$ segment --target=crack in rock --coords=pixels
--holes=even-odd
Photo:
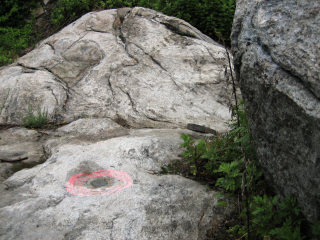
[[[59,103],[57,97],[54,92],[52,88],[49,86],[47,86],[47,89],[50,90],[55,99],[57,106],[59,106]]]
[[[69,50],[71,48],[85,37],[88,33],[89,32],[86,32],[82,35],[84,36],[81,36],[76,40],[69,46],[65,49],[65,51]]]
[[[25,74],[26,73],[34,73],[35,71],[39,71],[43,69],[36,68],[34,67],[30,67],[18,62],[17,65],[23,68]]]
[[[141,50],[144,54],[150,58],[153,63],[154,63],[161,69],[165,72],[167,73],[171,80],[178,89],[182,89],[181,88],[174,79],[168,70],[163,67],[161,63],[157,60],[156,61],[155,57],[146,52],[142,47],[133,42],[127,40],[123,33],[122,28],[126,17],[130,14],[131,10],[127,10],[129,11],[125,13],[124,16],[117,16],[114,25],[114,27],[116,31],[117,35],[121,41],[125,51],[128,55],[129,57],[133,59],[139,64],[139,59],[138,59],[128,51],[128,44],[132,44]]]
[[[119,37],[120,39],[123,44],[124,49],[128,56],[136,61],[137,64],[135,65],[139,64],[139,59],[138,59],[128,51],[128,43],[130,44],[132,42],[128,42],[127,40],[124,36],[122,32],[122,27],[120,28]]]
[[[121,116],[120,116],[117,112],[115,116],[117,116],[113,119],[110,119],[113,121],[123,127],[129,129],[132,127],[128,122],[128,121]]]
[[[152,121],[157,122],[168,123],[172,124],[174,123],[167,120],[162,120],[152,117],[149,116],[144,113],[142,114],[148,119]]]
[[[54,76],[54,80],[61,84],[61,85],[65,91],[65,96],[66,94],[65,99],[66,99],[63,104],[62,107],[62,108],[66,113],[67,109],[66,106],[68,103],[70,98],[71,92],[71,91],[70,87],[69,87],[67,82],[66,82],[61,79],[56,75],[48,68],[43,68],[46,70]],[[57,104],[58,106],[58,101]],[[57,99],[56,100],[57,102]]]
[[[111,34],[109,32],[100,30],[92,29],[91,27],[87,27],[86,30],[87,31],[100,33],[104,33]]]
[[[131,44],[135,46],[141,50],[145,55],[149,57],[151,61],[167,74],[170,78],[170,79],[178,89],[182,89],[181,88],[174,79],[171,74],[167,69],[162,66],[161,62],[159,62],[159,61],[155,59],[155,57],[150,54],[143,49],[142,47],[137,44],[132,42],[128,42],[128,44]],[[127,50],[125,51],[129,54]]]
[[[111,74],[107,76],[107,79],[108,85],[111,91],[113,98],[115,98],[115,95],[113,87],[111,82],[111,78],[112,72]]]
[[[48,42],[44,43],[49,46],[53,51],[54,55],[56,55],[56,52],[54,47],[52,43]]]
[[[124,91],[121,87],[117,86],[121,92],[123,92],[128,98],[130,102],[131,106],[134,111],[134,112],[139,113],[136,108],[135,104],[131,96],[128,91]]]
[[[158,22],[163,25],[167,28],[167,29],[176,34],[184,37],[188,37],[196,39],[198,39],[198,37],[194,34],[186,32],[183,31],[179,29],[179,26],[175,26],[170,23],[162,22]]]
[[[55,74],[50,69],[46,67],[42,67],[38,68],[32,67],[27,66],[22,63],[17,63],[17,65],[22,67],[22,68],[31,70],[32,72],[39,71],[46,71],[53,75],[53,80],[60,84],[61,87],[65,90],[66,98],[65,102],[64,102],[62,107],[65,112],[66,110],[66,104],[67,104],[71,94],[70,91],[70,89],[67,82],[65,82]],[[53,90],[49,85],[48,88],[52,93],[56,101],[57,105],[58,107],[59,105],[58,100],[56,95],[54,94]],[[51,46],[50,44],[47,45]]]
[[[147,54],[150,58],[150,59],[164,71],[166,72],[174,84],[178,89],[182,89],[181,88],[174,79],[168,70],[163,67],[160,62],[153,57],[153,56],[146,53],[144,54]]]

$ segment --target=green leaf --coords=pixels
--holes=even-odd
[[[229,206],[228,205],[226,201],[224,201],[220,200],[219,202],[218,200],[218,206],[225,207]]]

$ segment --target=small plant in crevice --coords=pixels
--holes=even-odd
[[[24,126],[27,128],[43,128],[48,125],[50,118],[47,110],[41,111],[41,109],[39,105],[36,113],[35,115],[31,105],[28,106],[28,111],[27,115],[22,117],[23,126]]]
[[[195,145],[196,141],[195,140],[191,138],[191,136],[186,134],[182,134],[181,137],[184,141],[184,143],[180,145],[185,148],[186,148],[186,151],[184,151],[184,158],[186,161],[189,167],[189,173],[195,176],[199,176],[200,172],[200,159],[202,156],[206,151],[206,142],[202,139],[196,144]]]

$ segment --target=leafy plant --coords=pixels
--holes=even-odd
[[[51,22],[55,25],[63,25],[64,23],[68,23],[78,18],[78,17],[92,9],[94,5],[95,0],[58,0],[55,7],[52,11],[51,14]]]
[[[185,162],[192,166],[196,166],[196,177],[210,176],[210,180],[215,180],[215,186],[224,192],[225,197],[239,199],[239,205],[240,213],[238,217],[238,223],[229,229],[231,239],[262,239],[299,240],[306,239],[306,235],[301,228],[302,224],[306,221],[301,214],[296,202],[295,198],[290,197],[280,200],[280,197],[273,194],[268,189],[261,170],[258,164],[251,138],[246,115],[244,110],[243,101],[235,110],[235,114],[233,120],[230,125],[231,130],[227,133],[218,135],[209,140],[194,140],[188,135],[184,134],[181,136],[184,141],[182,145],[185,149],[183,157]],[[313,234],[316,238],[320,236],[320,223],[314,225],[313,230]],[[222,200],[220,205],[224,206],[226,202]],[[202,167],[201,166],[205,166],[205,174]]]
[[[191,24],[207,35],[218,41],[223,41],[230,46],[230,37],[234,13],[235,11],[235,0],[204,0],[200,1],[196,0],[174,0],[170,1],[166,0],[140,0],[137,5],[145,7],[152,8],[165,14],[177,17],[183,19]]]
[[[303,221],[303,218],[297,205],[295,198],[288,197],[281,201],[280,201],[278,196],[267,196],[266,194],[262,196],[254,196],[250,203],[251,215],[251,225],[253,230],[253,234],[256,239],[274,239],[293,240],[297,240],[306,239],[300,228]],[[245,232],[244,226],[237,225],[232,231],[237,230],[240,234]],[[242,213],[241,216],[245,218],[246,214]]]
[[[0,28],[0,66],[9,63],[13,62],[24,49],[31,45],[32,38],[31,37],[32,29],[32,25],[33,24],[29,23],[24,26],[20,28],[6,27],[7,28],[1,27]]]
[[[43,111],[42,112],[39,105],[36,114],[34,114],[33,109],[31,105],[29,105],[28,108],[28,113],[26,116],[22,117],[23,125],[27,128],[42,128],[46,126],[49,122],[49,117],[48,112],[47,110]]]
[[[135,0],[131,1],[127,0],[101,0],[97,1],[91,0],[58,0],[56,5],[51,14],[51,21],[54,25],[59,26],[69,23],[79,17],[83,14],[95,8],[103,8],[108,9],[112,8],[131,7],[138,6],[150,8],[164,13],[165,14],[177,17],[185,20],[209,36],[218,41],[223,41],[230,45],[230,37],[235,7],[235,0],[204,0],[200,1],[196,0],[174,0],[170,1],[166,0]]]
[[[137,0],[128,1],[130,0],[101,0],[96,3],[96,6],[100,6],[101,7],[110,9],[113,8],[130,7],[137,6],[139,1]]]
[[[312,226],[312,233],[313,237],[312,240],[316,240],[317,239],[315,238],[320,236],[320,221],[317,221],[313,223]]]
[[[25,1],[21,0],[4,0],[0,6],[0,66],[9,63],[13,62],[24,49],[31,46],[34,38],[33,34],[33,19],[31,15],[32,9],[37,6],[38,0]]]
[[[41,0],[31,0],[27,1],[23,0],[3,0],[2,2],[1,0],[0,11],[0,27],[11,27],[15,28],[18,27],[23,27],[30,18],[32,10],[32,9],[36,7],[37,5]]]
[[[184,151],[184,157],[190,167],[190,173],[195,176],[199,175],[200,169],[200,160],[203,154],[205,154],[206,150],[206,142],[201,139],[197,144],[195,140],[191,139],[191,136],[186,134],[182,134],[181,136],[184,141],[185,142],[181,144],[181,146],[186,148],[186,151]]]
[[[219,167],[215,172],[218,173],[222,173],[223,177],[218,178],[216,184],[216,186],[220,187],[226,190],[226,191],[230,191],[235,192],[240,190],[241,188],[242,173],[241,170],[241,161],[234,161],[230,163],[221,163]]]
[[[231,29],[235,7],[235,0],[173,0],[171,1],[165,0],[69,0],[58,0],[53,6],[50,14],[52,29],[57,30],[88,12],[97,9],[104,9],[139,6],[144,7],[151,8],[169,15],[184,19],[197,28],[205,34],[222,43],[230,44],[230,37]],[[25,49],[33,45],[37,40],[41,34],[35,30],[35,21],[32,17],[32,10],[38,6],[41,0],[32,0],[28,1],[18,0],[4,0],[0,6],[0,66],[6,64],[13,62],[17,57],[23,53]]]
[[[62,26],[78,18],[82,15],[96,8],[106,8],[106,9],[126,7],[132,7],[138,5],[138,1],[118,0],[101,0],[97,1],[93,0],[58,0],[56,4],[51,13],[51,21],[53,25],[58,26]]]

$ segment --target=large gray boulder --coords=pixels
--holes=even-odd
[[[32,51],[19,59],[11,66],[0,69],[0,124],[21,124],[21,116],[26,115],[30,104],[35,110],[39,106],[44,112],[46,109],[56,123],[73,121],[83,117],[108,118],[132,127],[184,127],[189,123],[204,125],[218,131],[225,131],[227,127],[226,123],[230,118],[231,85],[229,80],[228,63],[225,49],[184,21],[150,10],[137,7],[88,13],[56,34],[43,41]]]
[[[110,139],[94,142],[83,139],[85,133],[72,131],[72,125],[68,132],[65,128],[60,131],[50,133],[50,139],[44,143],[46,153],[49,158],[46,162],[30,169],[20,171],[16,173],[0,185],[1,196],[0,201],[0,239],[40,240],[45,239],[55,240],[66,239],[115,239],[119,240],[130,239],[205,239],[208,231],[215,231],[217,226],[224,221],[230,210],[218,207],[217,193],[196,182],[177,175],[160,175],[161,167],[167,165],[172,159],[176,159],[182,150],[180,146],[180,134],[188,130],[175,129],[157,129],[131,130],[124,136],[114,137]],[[70,184],[70,178],[81,173],[88,174],[102,170],[115,174],[115,178],[104,176],[99,176],[82,180],[82,185]],[[92,120],[88,119],[73,125],[88,125],[96,123],[95,128],[89,135],[98,134],[104,120]],[[121,128],[119,126],[108,126],[110,131]],[[117,174],[122,174],[127,178],[123,180]],[[108,125],[110,120],[105,120],[103,125]],[[71,131],[74,138],[68,137]]]
[[[232,32],[232,50],[234,54],[236,71],[240,77],[240,83],[241,91],[244,97],[251,129],[260,162],[269,180],[278,194],[296,196],[305,216],[311,221],[320,220],[320,80],[320,24],[320,1],[300,0],[275,1],[263,0],[238,0]]]
[[[19,59],[14,64],[0,68],[0,239],[33,239],[73,239],[77,240],[114,239],[206,239],[207,235],[214,235],[233,209],[217,207],[219,199],[216,192],[199,183],[178,175],[161,174],[162,169],[182,154],[180,134],[188,132],[199,138],[200,133],[190,132],[187,128],[207,134],[228,130],[227,122],[230,118],[231,88],[229,81],[228,62],[225,49],[184,21],[142,8],[133,8],[89,13],[39,44],[35,49]],[[29,106],[35,110],[48,111],[53,124],[51,129],[29,130],[17,125],[23,124],[22,118],[27,115]]]

